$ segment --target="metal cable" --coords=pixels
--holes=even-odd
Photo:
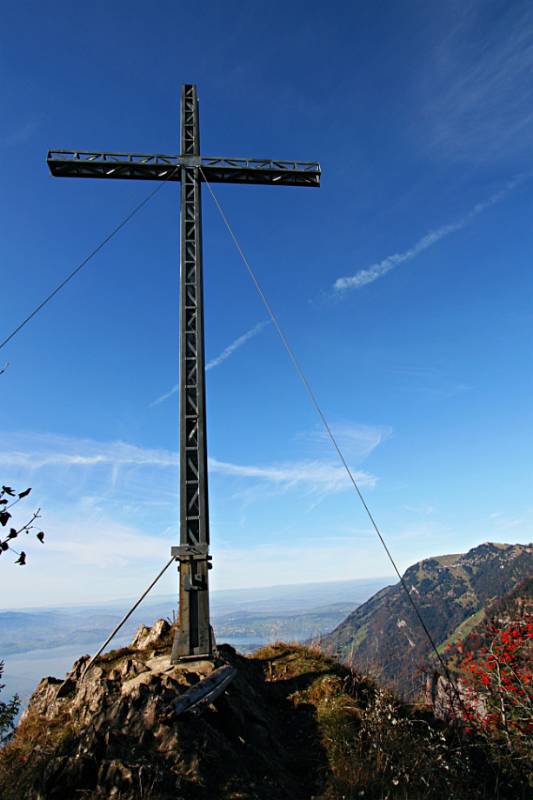
[[[0,343],[0,351],[55,295],[56,295],[120,230],[157,194],[179,167],[177,167],[170,171],[167,177],[137,205],[126,215],[123,219],[66,277],[20,324]]]
[[[171,564],[176,560],[173,555],[161,571],[117,625],[95,654],[88,663],[81,677],[85,675],[98,657],[135,610],[146,596],[159,580]]]
[[[248,273],[294,367],[323,425],[369,519],[403,588],[432,649],[436,656],[456,694],[462,704],[459,692],[448,668],[440,654],[433,638],[405,582],[369,508],[332,430],[304,372],[296,357],[262,288],[217,198],[201,167],[199,168],[204,181],[228,231],[238,251]]]

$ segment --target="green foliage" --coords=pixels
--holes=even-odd
[[[18,695],[15,695],[7,702],[0,701],[0,746],[8,741],[12,735],[15,725],[15,720],[20,708],[20,701]],[[4,668],[4,662],[0,660],[0,678],[2,677]],[[0,684],[0,691],[4,688],[4,684]]]

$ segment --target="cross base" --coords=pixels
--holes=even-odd
[[[211,557],[208,553],[208,544],[180,545],[171,548],[171,553],[179,562],[179,572],[180,594],[178,628],[174,637],[171,656],[171,664],[177,664],[186,661],[212,660],[215,647],[214,635],[209,622],[208,573],[211,566]]]

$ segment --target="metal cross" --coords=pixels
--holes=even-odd
[[[208,571],[210,567],[209,536],[203,305],[201,217],[201,183],[249,183],[317,187],[321,184],[319,163],[211,157],[200,156],[198,99],[195,85],[186,84],[181,89],[181,156],[168,155],[49,150],[47,162],[53,176],[68,177],[181,181],[180,238],[180,546],[171,548],[171,553],[179,562],[179,621],[172,648],[172,664],[189,659],[212,658],[214,645],[209,616]]]

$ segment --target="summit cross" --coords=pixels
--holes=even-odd
[[[199,113],[196,85],[187,84],[182,87],[180,132],[181,152],[179,156],[172,155],[49,150],[47,162],[53,176],[63,177],[181,181],[180,232],[180,477],[180,545],[171,548],[171,554],[179,563],[179,618],[172,649],[171,662],[213,658],[214,644],[209,613],[208,571],[211,566],[209,551],[209,519],[206,420],[201,210],[201,182],[264,184],[315,187],[320,185],[320,165],[315,162],[265,160],[200,156]]]

